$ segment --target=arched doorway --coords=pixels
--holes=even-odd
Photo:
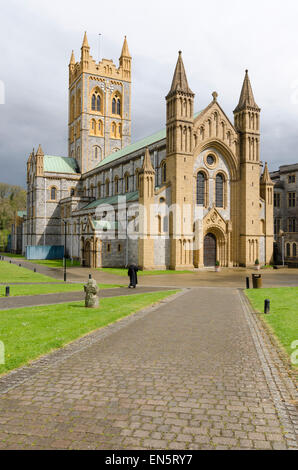
[[[207,267],[212,267],[216,265],[216,239],[215,235],[211,233],[207,233],[207,234],[204,239],[204,266]]]
[[[91,267],[91,246],[90,241],[87,241],[85,245],[85,254],[84,252],[85,258],[85,266],[87,267]]]

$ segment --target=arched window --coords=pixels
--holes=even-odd
[[[101,121],[98,121],[98,129],[100,135],[102,132],[102,126]]]
[[[117,114],[120,115],[121,113],[121,102],[119,97],[117,100]]]
[[[109,186],[110,188],[110,182],[108,178],[105,183],[106,191],[106,196],[109,196],[109,190],[110,192]]]
[[[119,178],[117,175],[115,178],[115,193],[118,194],[119,192]]]
[[[92,96],[92,110],[94,110],[95,112],[96,108],[96,96],[94,93]]]
[[[51,187],[50,192],[50,197],[52,201],[55,201],[57,197],[57,191],[56,187]]]
[[[91,129],[93,134],[96,134],[96,122],[93,118],[91,121]]]
[[[121,136],[121,124],[119,124],[118,127],[118,132],[120,138]]]
[[[98,182],[97,186],[98,190],[98,198],[101,198],[101,182]]]
[[[205,206],[206,200],[205,194],[206,184],[206,177],[204,173],[203,172],[199,172],[197,175],[197,204],[203,206]]]
[[[135,173],[136,181],[136,188],[138,191],[139,187],[140,177],[139,173],[139,169],[136,169]]]
[[[116,98],[113,98],[112,103],[112,114],[116,114]]]
[[[91,110],[97,112],[102,112],[102,101],[101,92],[98,86],[92,91],[91,100]]]
[[[157,216],[158,220],[158,234],[161,234],[162,228],[162,220],[161,215],[159,215]]]
[[[166,163],[165,161],[161,163],[161,177],[162,183],[165,183],[166,181]]]
[[[124,182],[125,192],[128,192],[129,190],[129,175],[127,172],[124,177]]]
[[[216,207],[223,208],[224,206],[224,178],[222,174],[218,174],[216,177]]]
[[[98,146],[94,146],[93,149],[93,159],[96,160],[100,160],[101,162],[102,151],[100,147]]]
[[[75,116],[75,98],[76,97],[72,96],[71,101],[70,117],[70,121],[73,121]]]
[[[295,242],[293,245],[293,257],[296,257],[297,255],[297,246]]]
[[[81,109],[81,92],[82,91],[78,90],[76,98],[76,111],[77,117],[80,113]]]
[[[111,128],[111,133],[112,137],[116,137],[116,125],[113,121]]]
[[[98,93],[96,100],[96,109],[97,111],[101,111],[101,98],[99,94]]]
[[[287,243],[286,246],[286,256],[289,257],[290,257],[291,248],[290,243]]]

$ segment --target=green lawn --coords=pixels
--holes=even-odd
[[[0,340],[5,344],[5,364],[0,366],[0,374],[21,366],[36,358],[62,346],[92,331],[114,322],[143,308],[159,301],[178,291],[165,291],[159,292],[101,299],[99,309],[88,309],[84,307],[84,302],[74,302],[63,304],[47,306],[15,309],[0,311]]]
[[[290,356],[293,352],[291,346],[293,342],[298,340],[298,287],[285,287],[283,288],[273,288],[249,290],[245,291],[254,309],[262,314],[261,317],[271,328],[281,344]],[[263,314],[264,310],[264,299],[270,299],[271,303],[271,313],[266,315]]]
[[[0,253],[1,256],[4,256],[12,258],[18,258],[21,262],[22,260],[35,264],[56,268],[63,268],[64,266],[64,260],[62,259],[50,260],[27,260],[24,256],[20,254],[6,253]],[[80,264],[79,260],[73,260],[67,259],[66,262],[67,267],[71,267],[80,266]]]
[[[0,261],[0,283],[29,282],[62,282],[58,280],[38,273],[34,273],[33,271],[19,266],[15,264],[11,264],[5,261]]]
[[[66,292],[79,291],[83,291],[85,283],[77,283],[75,284],[46,284],[38,285],[40,284],[32,285],[10,285],[10,296],[19,296],[36,295],[45,294]],[[100,289],[105,289],[121,287],[127,287],[119,284],[98,284]],[[5,297],[5,286],[0,286],[0,297]]]
[[[137,274],[141,276],[159,275],[168,274],[180,274],[193,273],[193,271],[187,270],[182,271],[166,270],[143,271],[141,271],[140,269]],[[129,271],[125,268],[98,268],[99,271],[105,272],[116,275],[121,276],[126,276],[127,278],[127,271]]]
[[[58,259],[56,260],[26,260],[26,261],[36,264],[54,268],[63,268],[64,266],[64,260],[62,259]],[[80,262],[77,260],[73,260],[67,259],[66,262],[67,267],[71,267],[80,266]]]
[[[21,258],[25,259],[23,255],[21,254],[17,254],[6,252],[0,252],[0,256],[4,256],[12,258]]]

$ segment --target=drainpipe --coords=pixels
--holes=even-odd
[[[46,214],[46,203],[47,205],[46,198],[46,177],[44,180],[44,247],[46,244]]]

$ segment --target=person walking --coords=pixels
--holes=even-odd
[[[131,288],[136,288],[137,283],[138,285],[137,274],[138,268],[135,264],[131,264],[128,268],[128,275],[130,279],[130,283],[128,287]]]

